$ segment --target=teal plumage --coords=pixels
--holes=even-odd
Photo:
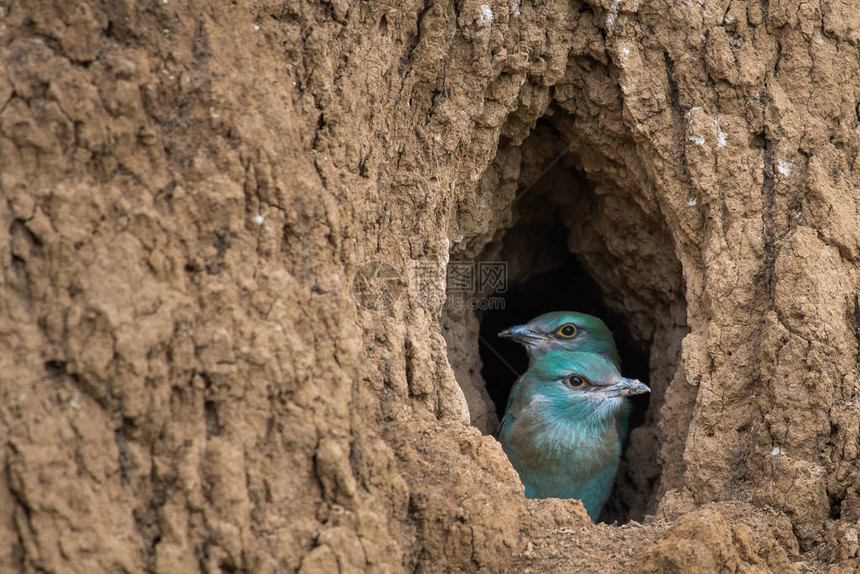
[[[528,353],[530,365],[548,352],[561,350],[597,353],[609,359],[620,372],[621,364],[613,335],[602,320],[597,317],[583,313],[571,311],[556,311],[540,315],[525,324],[512,327],[499,333],[499,337],[511,339],[522,344]],[[620,417],[617,421],[619,435],[624,442],[627,435],[627,417]]]
[[[598,353],[562,350],[543,353],[537,357],[512,391],[499,433],[499,440],[522,481],[528,498],[576,498],[582,500],[590,518],[596,520],[609,496],[619,462],[629,408],[626,396],[648,392],[649,388],[639,381],[622,377],[613,361]]]
[[[608,359],[620,370],[620,361],[612,334],[601,319],[587,314],[569,311],[559,311],[543,314],[533,319],[527,324],[514,326],[499,333],[499,337],[512,339],[524,345],[529,356],[530,364],[550,351],[562,350],[591,352],[602,355]]]

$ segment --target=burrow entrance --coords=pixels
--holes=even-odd
[[[487,384],[487,390],[496,408],[497,417],[502,417],[510,391],[517,378],[528,368],[527,356],[520,344],[511,341],[497,338],[497,333],[510,326],[522,324],[543,313],[561,310],[574,310],[601,317],[613,333],[621,357],[624,376],[640,379],[647,383],[649,379],[648,349],[631,336],[623,316],[611,310],[603,301],[599,284],[588,273],[574,255],[568,253],[561,266],[555,269],[531,276],[522,283],[513,287],[503,297],[505,306],[484,313],[481,319],[479,345],[483,368],[482,375]],[[634,427],[641,425],[650,399],[649,395],[633,396],[634,406],[631,413],[631,422]]]
[[[612,495],[601,519],[609,523],[638,519],[654,509],[661,473],[657,426],[666,388],[679,363],[681,339],[686,332],[681,267],[675,256],[671,238],[655,206],[652,212],[634,187],[623,188],[602,174],[587,174],[569,136],[561,132],[552,120],[544,117],[514,155],[502,141],[495,165],[497,174],[505,169],[504,162],[515,156],[521,158],[513,220],[491,240],[477,258],[478,262],[505,262],[508,282],[504,293],[478,293],[483,297],[492,296],[496,303],[486,308],[464,312],[460,328],[451,326],[457,319],[450,315],[445,322],[449,347],[449,358],[460,379],[468,379],[466,393],[474,423],[485,432],[495,433],[512,385],[528,364],[525,351],[517,344],[496,337],[502,329],[526,322],[544,312],[562,310],[585,312],[602,318],[615,335],[625,376],[638,378],[652,387],[652,394],[634,397],[630,423],[630,433]],[[476,345],[452,344],[451,333],[477,338]]]

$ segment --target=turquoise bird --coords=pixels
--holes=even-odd
[[[627,396],[651,392],[640,380],[624,378],[619,372],[614,362],[597,353],[574,351],[550,351],[537,358],[512,391],[501,425],[499,440],[522,481],[528,498],[573,498],[581,500],[592,520],[597,520],[609,496],[618,466],[626,430],[629,407]]]
[[[512,339],[524,345],[529,356],[530,366],[537,359],[552,351],[560,350],[593,352],[605,356],[620,370],[620,361],[613,336],[602,320],[590,315],[569,311],[558,311],[544,314],[533,319],[527,324],[514,326],[499,333],[499,337]]]

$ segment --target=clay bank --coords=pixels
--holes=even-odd
[[[108,1],[11,0],[0,9],[0,572],[854,572],[860,565],[860,389],[858,383],[860,224],[860,12],[849,1],[459,0],[382,2],[352,0]],[[592,524],[578,500],[530,500],[495,435],[514,379],[528,365],[522,350],[495,337],[500,330],[560,308],[601,316],[615,335],[624,375],[647,383],[652,392],[633,397],[629,438],[602,520]]]

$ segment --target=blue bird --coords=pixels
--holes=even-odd
[[[651,392],[649,388],[638,380],[622,377],[614,363],[602,355],[590,352],[550,351],[536,359],[512,391],[501,425],[499,440],[522,481],[528,498],[580,498],[592,520],[597,520],[609,496],[618,466],[629,412],[627,396]]]
[[[570,311],[557,311],[543,314],[533,319],[526,324],[512,327],[499,333],[498,337],[511,339],[522,344],[527,351],[530,366],[537,359],[554,350],[580,351],[597,353],[610,360],[620,372],[621,364],[612,333],[601,319],[591,315]],[[618,431],[623,443],[627,435],[627,418],[619,419]]]
[[[569,311],[559,311],[543,314],[533,319],[527,324],[514,326],[499,333],[499,337],[512,339],[524,345],[529,356],[530,366],[537,359],[552,351],[559,350],[592,352],[602,355],[608,359],[620,370],[620,361],[612,334],[601,319],[590,315]]]

